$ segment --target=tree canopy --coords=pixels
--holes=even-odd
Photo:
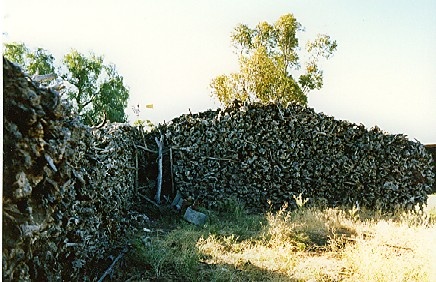
[[[54,58],[47,50],[40,48],[35,49],[31,50],[23,43],[4,43],[4,56],[9,60],[21,66],[28,74],[33,75],[44,75],[56,72],[55,71],[54,62]]]
[[[213,79],[211,83],[212,92],[224,106],[236,100],[246,101],[277,102],[284,104],[294,101],[304,105],[307,104],[307,95],[309,91],[322,88],[323,82],[323,73],[318,64],[321,58],[329,59],[337,48],[337,43],[328,36],[320,34],[316,39],[307,43],[306,48],[308,56],[302,73],[299,53],[300,49],[297,33],[303,29],[292,14],[282,15],[273,25],[262,21],[253,30],[244,24],[238,25],[230,36],[234,47],[239,56],[239,62],[240,68],[239,72],[226,75],[220,75]]]
[[[87,125],[94,125],[105,118],[110,121],[115,122],[126,122],[127,120],[124,110],[127,106],[127,102],[129,95],[129,89],[125,84],[123,78],[117,71],[115,65],[111,64],[105,64],[103,56],[97,56],[94,54],[85,55],[74,49],[64,56],[61,64],[56,67],[54,57],[46,50],[39,48],[32,50],[27,47],[22,43],[9,43],[4,45],[4,56],[11,61],[18,64],[30,75],[41,75],[54,74],[63,80],[65,87],[61,91],[71,102],[74,110],[82,119]]]

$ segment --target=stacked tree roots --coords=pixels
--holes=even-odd
[[[98,130],[83,125],[76,119],[71,117],[70,110],[57,93],[50,90],[38,87],[15,66],[3,59],[4,75],[4,147],[3,198],[3,280],[8,281],[66,281],[93,280],[104,272],[105,267],[112,263],[108,256],[117,254],[120,248],[124,247],[126,234],[135,225],[141,224],[146,218],[131,211],[135,197],[135,142],[139,139],[138,131],[130,126],[109,124]]]
[[[141,227],[148,218],[134,210],[138,195],[150,205],[157,183],[162,182],[162,200],[170,201],[178,189],[184,199],[191,198],[211,208],[224,207],[227,201],[236,199],[245,203],[246,207],[254,211],[280,208],[285,203],[295,207],[295,197],[301,194],[311,202],[333,206],[358,204],[366,207],[387,210],[412,207],[425,202],[433,184],[432,159],[421,144],[407,140],[404,135],[389,135],[376,128],[367,131],[363,126],[340,121],[297,105],[288,106],[252,104],[246,105],[235,104],[227,109],[184,115],[148,134],[144,138],[136,128],[127,125],[109,124],[99,128],[86,127],[75,118],[70,108],[55,91],[36,85],[14,65],[3,59],[4,98],[3,243],[3,281],[37,280],[42,281],[59,281],[96,280],[112,262],[109,257],[124,249],[127,233]],[[162,135],[164,144],[163,172],[157,173],[157,152],[155,138]],[[150,188],[146,196],[138,194],[138,189],[146,192]],[[162,181],[155,181],[158,174],[163,176]]]
[[[180,191],[184,198],[192,198],[203,202],[208,208],[219,208],[230,199],[236,199],[243,202],[247,208],[257,211],[263,211],[270,208],[278,209],[285,203],[295,207],[295,197],[301,194],[311,202],[330,206],[353,205],[375,209],[390,210],[401,208],[411,208],[417,204],[425,203],[433,182],[431,157],[420,143],[409,141],[404,135],[389,135],[376,128],[368,130],[362,125],[336,120],[334,118],[294,104],[284,107],[274,104],[265,105],[257,104],[242,105],[236,103],[227,109],[184,115],[159,128],[166,137],[167,147],[172,147],[174,186]]]
[[[430,144],[425,146],[428,152],[432,155],[433,161],[433,172],[436,176],[436,144]],[[433,186],[432,193],[436,193],[436,180],[433,184]]]

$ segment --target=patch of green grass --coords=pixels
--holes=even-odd
[[[133,251],[130,256],[144,280],[172,281],[316,281],[430,281],[432,277],[436,277],[436,268],[432,262],[436,261],[436,228],[434,219],[436,210],[409,212],[404,212],[388,215],[377,212],[355,209],[319,209],[302,205],[298,210],[290,211],[285,207],[277,212],[271,212],[264,214],[248,214],[243,206],[236,201],[230,200],[217,212],[201,210],[208,215],[208,222],[201,228],[180,220],[172,221],[173,230],[165,233],[160,232],[141,234],[135,241]]]

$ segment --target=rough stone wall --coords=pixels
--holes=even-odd
[[[116,254],[125,242],[125,236],[135,225],[130,221],[137,215],[131,211],[135,198],[135,141],[139,138],[138,132],[132,127],[120,124],[109,124],[100,129],[95,129],[85,126],[72,116],[68,106],[55,91],[37,86],[14,65],[3,58],[4,127],[3,170],[3,281],[82,281],[95,280],[111,262],[108,256]]]
[[[337,120],[331,117],[297,105],[290,105],[286,108],[273,104],[267,105],[255,104],[243,105],[236,104],[224,110],[209,111],[194,115],[188,114],[175,119],[167,125],[162,126],[158,129],[165,134],[167,147],[173,147],[173,164],[175,186],[185,198],[189,197],[203,201],[206,206],[214,208],[221,206],[231,197],[241,200],[250,209],[263,211],[269,208],[278,209],[287,201],[291,206],[295,205],[294,196],[301,194],[312,201],[332,206],[343,205],[354,205],[357,200],[360,206],[390,210],[398,208],[411,208],[415,205],[425,203],[433,182],[431,157],[421,143],[409,141],[404,135],[389,135],[376,128],[368,130],[363,126]],[[148,144],[153,145],[152,137]]]

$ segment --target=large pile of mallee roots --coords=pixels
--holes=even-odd
[[[322,203],[330,206],[345,205],[355,205],[386,210],[401,208],[410,208],[417,204],[425,203],[433,181],[431,158],[421,143],[410,141],[403,135],[389,135],[376,128],[367,131],[364,126],[343,121],[295,104],[284,107],[274,104],[250,104],[244,105],[237,103],[223,110],[212,110],[197,114],[186,114],[159,128],[160,132],[165,135],[166,146],[172,148],[172,154],[174,186],[182,193],[183,197],[197,199],[210,208],[220,207],[232,198],[242,201],[249,209],[263,211],[271,207],[275,209],[280,208],[286,201],[290,206],[295,205],[294,195],[309,198],[312,203]],[[150,136],[160,135],[156,131]]]
[[[98,130],[85,126],[73,116],[67,104],[61,101],[60,95],[49,89],[40,87],[34,83],[15,66],[3,59],[4,122],[3,219],[3,281],[79,281],[96,280],[111,262],[110,256],[119,253],[124,246],[127,232],[139,224],[144,218],[131,211],[135,201],[135,143],[139,137],[138,131],[133,127],[119,124],[109,124]]]
[[[149,205],[155,193],[158,173],[156,137],[163,137],[164,153],[161,203],[170,202],[178,190],[184,199],[190,198],[210,208],[221,208],[234,199],[243,202],[251,211],[265,211],[271,208],[277,209],[287,202],[292,208],[296,203],[294,197],[300,195],[314,203],[332,206],[358,204],[365,207],[392,210],[396,208],[409,208],[425,202],[433,184],[432,159],[420,143],[409,141],[404,135],[388,135],[377,128],[368,130],[363,126],[341,121],[298,105],[289,106],[253,104],[243,105],[236,103],[226,109],[183,115],[145,135],[136,128],[125,124],[107,124],[99,129],[83,125],[58,93],[35,83],[16,66],[3,59],[4,122],[3,219],[3,281],[82,281],[97,280],[126,245],[126,235],[144,226],[147,217],[134,210],[139,195]]]

